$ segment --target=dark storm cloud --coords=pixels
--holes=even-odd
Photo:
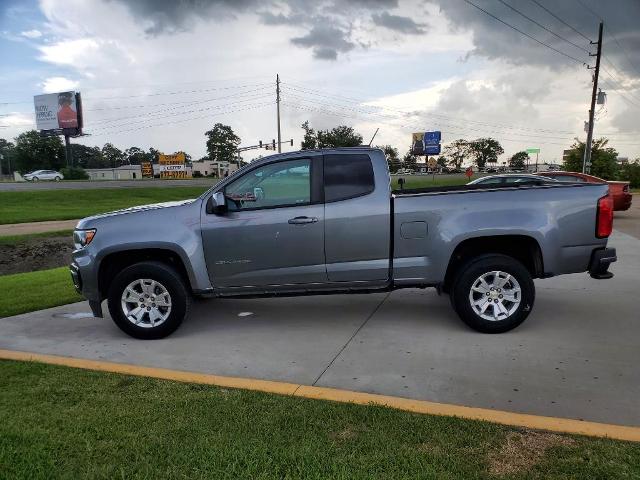
[[[238,14],[260,5],[259,0],[120,0],[110,0],[126,5],[135,17],[141,21],[145,28],[146,33],[153,35],[189,30],[199,18],[223,20],[233,18]]]
[[[339,28],[323,23],[312,27],[310,31],[305,35],[300,37],[292,38],[291,41],[294,45],[311,48],[313,49],[314,58],[329,60],[335,60],[339,52],[347,52],[353,49],[356,45],[347,39],[348,32]]]
[[[616,68],[628,75],[638,77],[640,73],[633,70],[632,62],[640,69],[640,28],[637,21],[640,16],[640,0],[617,0],[613,2],[601,2],[594,0],[537,0],[541,5],[589,39],[597,40],[598,23],[603,16],[605,22],[604,55],[609,58],[602,65],[615,76]],[[503,59],[515,64],[548,66],[554,68],[581,67],[579,63],[553,51],[520,34],[464,1],[427,0],[439,6],[455,30],[472,31],[474,48],[469,54],[495,59]],[[580,61],[593,64],[594,60],[585,52],[536,25],[499,1],[471,0],[475,4],[526,33]],[[508,4],[554,32],[584,49],[595,52],[595,47],[578,33],[560,21],[531,0],[506,0]],[[613,39],[612,33],[631,57],[631,63],[626,59],[622,50]],[[614,67],[606,62],[613,62]],[[605,80],[608,75],[604,73]]]
[[[390,14],[385,11],[381,13],[372,15],[373,23],[379,26],[405,34],[423,34],[426,32],[424,24],[418,24],[412,18]]]

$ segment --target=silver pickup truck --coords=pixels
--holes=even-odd
[[[102,300],[107,300],[111,317],[120,328],[133,337],[147,339],[164,337],[175,331],[188,314],[192,297],[278,296],[329,293],[369,293],[394,289],[434,287],[450,295],[452,306],[462,320],[477,331],[491,333],[506,332],[523,322],[533,308],[535,293],[533,279],[587,271],[596,279],[610,279],[609,264],[617,260],[615,250],[606,246],[612,228],[613,208],[606,184],[528,183],[492,185],[472,185],[392,191],[386,159],[380,149],[358,148],[304,151],[271,156],[251,163],[194,200],[137,207],[82,219],[76,226],[71,274],[75,287],[88,300],[95,317],[102,317]]]

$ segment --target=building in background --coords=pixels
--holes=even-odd
[[[140,165],[124,165],[116,168],[107,168],[87,169],[85,170],[91,180],[137,180],[142,179],[142,170]]]
[[[192,171],[194,175],[198,172],[198,176],[212,176],[218,178],[223,178],[233,173],[238,169],[237,164],[224,161],[201,160],[192,162]]]

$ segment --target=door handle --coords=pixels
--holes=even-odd
[[[296,225],[301,224],[307,224],[314,223],[318,222],[318,218],[314,217],[300,216],[288,220],[288,223]]]

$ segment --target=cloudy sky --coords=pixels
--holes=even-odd
[[[0,0],[0,137],[9,139],[34,126],[32,96],[39,93],[75,90],[82,92],[87,136],[75,141],[89,145],[152,146],[168,153],[183,149],[197,159],[205,153],[204,132],[216,122],[230,124],[247,146],[276,137],[275,78],[278,72],[282,81],[282,139],[293,139],[296,150],[303,134],[299,124],[308,119],[314,128],[325,128],[348,123],[368,139],[379,128],[375,143],[389,143],[406,152],[412,131],[440,129],[445,142],[491,135],[504,145],[506,156],[528,147],[541,147],[541,159],[557,162],[574,137],[585,138],[583,129],[589,106],[593,59],[590,55],[600,19],[605,21],[601,86],[607,94],[607,104],[597,107],[595,136],[606,135],[622,156],[640,157],[640,0],[427,0],[324,0]]]

